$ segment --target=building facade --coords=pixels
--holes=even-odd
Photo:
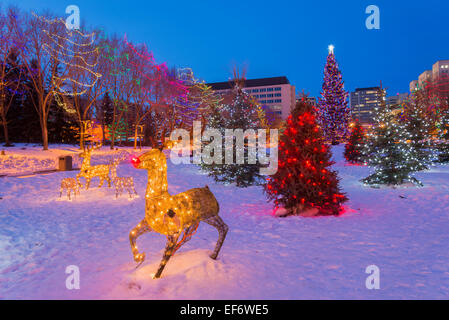
[[[279,120],[283,120],[287,119],[294,107],[296,101],[295,98],[295,87],[291,85],[287,77],[283,76],[281,77],[264,78],[254,79],[248,79],[244,81],[244,86],[243,90],[254,97],[260,104],[271,111]],[[225,95],[231,91],[233,84],[232,80],[227,82],[208,83],[207,85],[211,87],[217,94]]]
[[[435,90],[435,93],[440,96],[445,98],[449,97],[449,60],[440,60],[432,65],[432,70],[427,70],[422,73],[417,80],[413,80],[410,84],[410,91],[413,92],[424,86],[426,82],[431,82],[431,89]]]
[[[375,109],[381,105],[382,94],[381,87],[370,87],[366,88],[358,88],[350,94],[350,106],[352,118],[359,121],[363,125],[370,125],[374,123],[374,113]]]
[[[401,108],[400,107],[401,103],[408,98],[409,94],[407,93],[401,93],[403,94],[399,94],[392,96],[386,98],[386,105],[391,109]]]

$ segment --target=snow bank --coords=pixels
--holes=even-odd
[[[59,166],[59,157],[64,156],[72,156],[72,164],[73,168],[80,168],[83,159],[79,156],[81,152],[79,146],[59,145],[51,145],[48,151],[43,151],[41,146],[36,145],[18,144],[14,147],[1,149],[5,151],[5,155],[0,155],[0,175],[24,175],[44,171],[57,170]],[[93,165],[103,163],[107,163],[113,158],[121,158],[126,159],[128,154],[135,152],[132,147],[119,148],[119,150],[110,150],[110,147],[105,146],[94,152],[91,160]]]

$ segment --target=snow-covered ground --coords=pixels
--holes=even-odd
[[[132,257],[127,234],[144,216],[144,194],[147,178],[147,171],[135,169],[126,163],[119,166],[119,175],[133,176],[139,197],[129,201],[126,195],[116,200],[112,189],[95,187],[99,180],[94,180],[89,191],[82,190],[81,195],[74,200],[59,199],[59,183],[62,178],[76,175],[77,171],[0,178],[0,298],[7,299],[122,299],[396,299],[449,299],[449,166],[438,166],[416,176],[424,182],[424,188],[389,188],[375,189],[363,186],[358,180],[368,175],[370,168],[346,165],[342,158],[342,148],[337,146],[334,150],[337,162],[334,167],[340,174],[342,187],[350,199],[345,205],[346,213],[340,217],[300,218],[294,217],[283,219],[272,217],[272,205],[266,202],[261,186],[242,189],[216,184],[193,165],[174,165],[168,162],[169,192],[176,193],[208,184],[220,203],[220,214],[230,228],[218,260],[213,262],[208,256],[217,241],[217,230],[203,223],[194,238],[180,249],[168,264],[160,280],[150,278],[160,261],[165,243],[165,237],[156,233],[142,235],[138,240],[139,250],[147,252],[147,261],[137,269]],[[65,268],[73,264],[80,268],[81,290],[67,290]],[[380,268],[380,290],[369,290],[365,288],[366,267],[374,264]]]
[[[81,152],[78,145],[52,145],[49,150],[43,151],[41,146],[34,144],[29,144],[19,143],[12,147],[0,149],[6,154],[0,156],[0,176],[4,175],[13,176],[22,176],[27,174],[31,174],[42,171],[56,170],[59,166],[59,157],[64,156],[72,156],[72,168],[79,168],[83,160],[79,155]],[[92,159],[92,164],[103,163],[108,163],[112,156],[118,157],[120,154],[133,152],[132,148],[120,148],[120,150],[112,150],[108,147],[104,147],[94,152],[95,155]]]

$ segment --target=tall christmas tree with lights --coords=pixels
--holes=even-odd
[[[287,120],[287,127],[280,139],[278,165],[278,172],[269,178],[264,189],[269,199],[274,201],[276,206],[285,208],[288,214],[302,214],[315,209],[316,214],[327,215],[338,215],[342,212],[341,204],[347,200],[346,196],[340,191],[339,182],[336,172],[329,169],[332,164],[330,148],[325,145],[322,132],[317,124],[314,107],[303,98],[296,106]]]
[[[417,152],[412,141],[412,134],[408,131],[403,123],[392,113],[390,108],[386,105],[385,98],[385,90],[381,89],[382,94],[381,105],[375,109],[375,124],[368,136],[368,142],[364,154],[368,164],[375,168],[375,172],[361,181],[370,185],[399,185],[407,182],[411,182],[420,185],[422,183],[412,176],[414,172],[420,170],[418,164]]]
[[[326,139],[334,145],[338,144],[342,140],[346,140],[349,135],[349,131],[350,111],[348,107],[348,94],[344,89],[344,81],[334,54],[334,46],[330,45],[326,65],[324,71],[324,81],[322,87],[322,96],[319,100],[319,106],[318,121],[323,130]]]

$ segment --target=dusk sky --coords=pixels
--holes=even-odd
[[[225,81],[231,76],[233,66],[247,66],[247,78],[269,77],[285,75],[299,92],[303,89],[314,97],[320,93],[328,44],[335,44],[335,53],[343,74],[347,90],[351,91],[358,87],[377,86],[381,79],[389,95],[408,91],[410,81],[416,79],[421,72],[431,68],[435,61],[449,58],[449,33],[447,25],[449,18],[449,2],[441,0],[413,1],[288,1],[282,0],[270,1],[236,0],[216,1],[154,1],[150,0],[112,1],[77,0],[73,1],[49,0],[1,0],[1,5],[15,4],[26,10],[34,10],[39,13],[46,9],[61,17],[66,17],[65,8],[73,3],[79,7],[82,21],[88,25],[104,27],[108,33],[127,34],[128,38],[136,42],[146,42],[155,55],[158,62],[166,61],[169,66],[192,67],[196,76],[208,82]],[[365,12],[366,6],[376,4],[381,10],[380,30],[366,30],[365,21],[368,16]]]

